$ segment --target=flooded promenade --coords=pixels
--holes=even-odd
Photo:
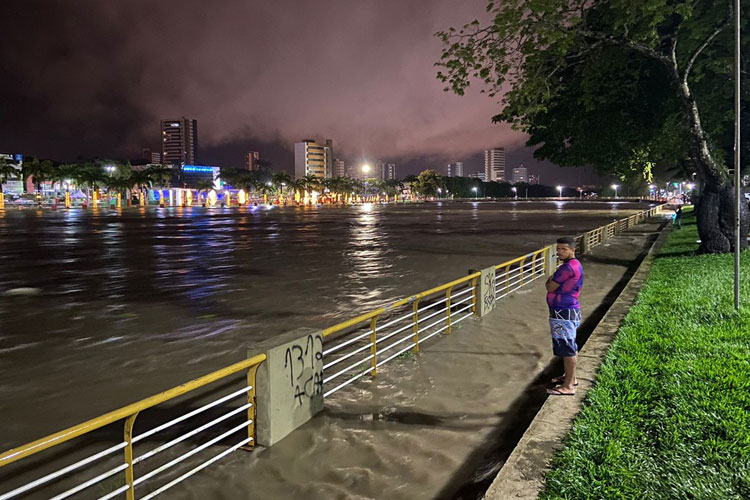
[[[446,203],[411,205],[229,210],[179,209],[154,210],[41,212],[31,210],[0,212],[0,292],[22,287],[39,289],[33,296],[0,296],[0,406],[5,424],[0,432],[0,448],[7,449],[239,360],[253,343],[301,326],[327,326],[390,301],[466,274],[465,270],[494,264],[550,243],[558,234],[577,234],[646,208],[638,203],[506,202],[502,203]],[[334,399],[330,411],[343,404]]]

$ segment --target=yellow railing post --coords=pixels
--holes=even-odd
[[[370,323],[371,327],[370,339],[371,345],[371,356],[372,354],[371,363],[371,375],[374,376],[377,374],[377,363],[376,326],[378,315],[372,318]]]
[[[248,371],[247,376],[247,383],[250,388],[248,392],[248,403],[252,405],[248,409],[248,438],[252,438],[250,442],[241,448],[250,452],[254,449],[256,440],[256,434],[255,430],[257,413],[256,408],[256,373],[260,364],[252,366]]]
[[[471,283],[472,291],[472,311],[475,316],[477,313],[477,283],[478,277],[477,279],[476,277],[472,279],[472,285]]]
[[[133,454],[132,446],[133,428],[135,420],[138,415],[138,411],[128,417],[125,422],[124,431],[124,437],[126,444],[124,452],[125,458],[125,462],[128,466],[125,470],[125,484],[129,487],[126,491],[126,496],[127,500],[135,500],[134,487],[134,477]]]
[[[446,290],[446,298],[447,296],[446,305],[446,309],[447,315],[446,320],[447,328],[446,332],[451,334],[451,300],[452,286]]]
[[[418,309],[420,300],[418,298],[413,304],[413,341],[414,345],[413,350],[414,353],[418,353],[420,351],[419,346],[419,327],[418,323],[419,319]]]

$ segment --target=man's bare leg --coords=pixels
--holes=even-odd
[[[574,385],[576,381],[577,354],[576,356],[564,357],[563,359],[565,374],[563,383],[560,385],[564,392],[572,392],[575,390]]]

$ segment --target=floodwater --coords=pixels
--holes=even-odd
[[[0,296],[0,449],[8,449],[243,359],[247,348],[261,340],[303,326],[324,327],[414,293],[465,275],[468,269],[486,267],[551,244],[558,235],[573,235],[647,208],[645,203],[607,202],[516,202],[446,203],[305,208],[192,209],[188,208],[81,211],[0,210],[0,293],[23,287],[39,289],[32,295]],[[340,411],[346,411],[346,400],[336,401],[330,403]]]

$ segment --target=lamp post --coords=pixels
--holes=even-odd
[[[617,184],[613,184],[612,187],[614,190],[615,195],[615,199],[619,198],[618,197],[617,194],[617,190],[619,186]]]
[[[518,198],[517,191],[517,187],[514,186],[511,188],[514,194],[514,199],[517,200]]]
[[[557,189],[559,193],[559,197],[560,199],[562,198],[563,186],[557,186]]]
[[[582,199],[582,195],[583,189],[580,187],[576,188],[578,189],[579,195],[579,199]]]
[[[438,197],[438,201],[440,198],[440,196],[442,192],[441,188],[438,187],[437,189]]]
[[[477,198],[477,187],[473,187],[472,190],[474,193],[475,201]]]

